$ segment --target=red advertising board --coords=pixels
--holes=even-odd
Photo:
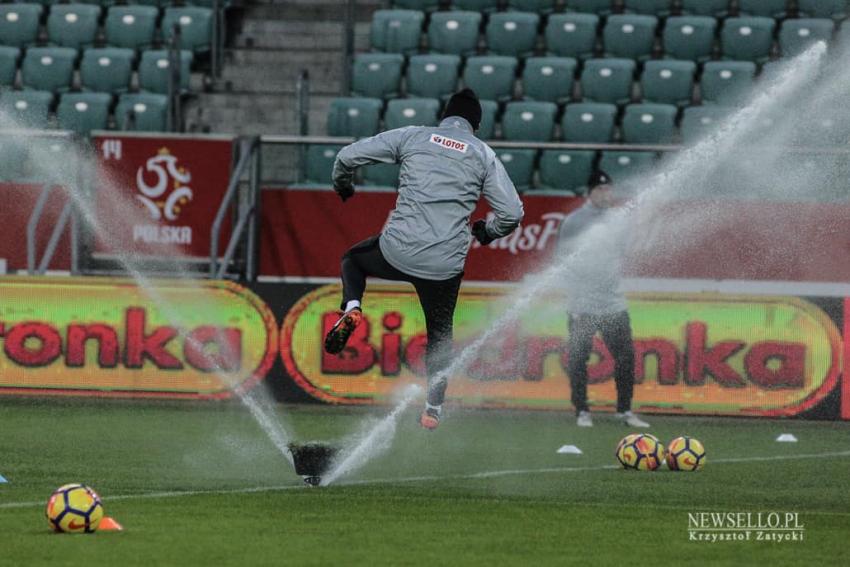
[[[139,255],[208,257],[210,252],[210,229],[228,185],[232,166],[233,138],[172,135],[110,134],[94,135],[93,141],[101,167],[98,178],[96,205],[99,225],[96,251],[105,254],[127,252]],[[229,236],[229,223],[221,235],[224,240]]]
[[[3,238],[0,238],[0,259],[6,260],[6,269],[10,272],[27,268],[27,225],[37,201],[43,189],[43,185],[17,184],[0,184],[0,195],[3,203],[0,207],[0,224],[3,228]],[[47,200],[36,233],[37,263],[45,249],[53,228],[57,223],[63,208],[68,201],[68,197],[62,188],[54,187]],[[58,247],[48,269],[65,270],[70,269],[70,229],[66,228],[59,241]]]

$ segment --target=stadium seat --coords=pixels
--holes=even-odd
[[[496,117],[498,110],[498,103],[491,100],[481,100],[480,102],[482,109],[482,119],[479,128],[476,132],[476,136],[483,140],[488,140],[495,137],[495,131]]]
[[[594,13],[598,15],[603,16],[610,14],[612,12],[616,0],[567,0],[567,10],[570,11],[586,13]]]
[[[682,16],[668,18],[663,33],[663,48],[666,56],[676,59],[685,59],[697,62],[705,61],[711,57],[714,43],[717,21],[714,17],[702,16]]]
[[[438,9],[441,0],[393,0],[392,4],[395,9],[407,9],[425,11],[432,11]]]
[[[615,151],[602,151],[599,163],[599,168],[611,176],[615,183],[619,183],[632,177],[638,175],[648,172],[657,162],[657,155],[653,152],[647,152],[639,151],[635,152]]]
[[[574,13],[553,14],[548,19],[544,34],[548,54],[564,57],[571,57],[585,59],[593,56],[596,47],[597,37],[597,29],[599,25],[599,18],[596,14]]]
[[[692,98],[696,64],[692,61],[668,60],[652,60],[645,63],[641,79],[642,97],[644,101],[680,105],[689,105]]]
[[[771,18],[781,18],[785,17],[787,8],[788,0],[738,0],[738,7],[741,15],[766,17]]]
[[[42,129],[47,127],[49,110],[53,102],[54,96],[52,92],[29,90],[25,91],[0,91],[0,109],[6,116],[22,126],[33,128]]]
[[[47,31],[50,44],[77,49],[93,45],[98,29],[98,22],[101,12],[100,6],[85,4],[57,4],[52,6],[47,19]]]
[[[397,188],[399,183],[400,165],[396,164],[378,163],[362,167],[362,173],[364,186],[388,188]]]
[[[681,0],[681,10],[683,14],[688,15],[711,16],[717,18],[723,18],[728,14],[729,0]]]
[[[336,156],[343,146],[339,145],[311,145],[307,148],[304,178],[305,184],[321,185],[327,187],[332,186],[332,172]]]
[[[608,143],[612,141],[614,136],[614,127],[617,114],[617,108],[614,104],[598,103],[578,103],[567,105],[561,121],[562,137],[565,142],[592,143]]]
[[[85,50],[80,65],[80,76],[82,89],[89,91],[96,91],[116,94],[127,91],[130,86],[133,68],[133,62],[135,55],[133,49],[123,48],[94,48]]]
[[[502,119],[502,135],[506,140],[515,141],[539,141],[544,142],[552,140],[555,123],[555,116],[557,112],[557,105],[550,102],[523,101],[521,102],[511,102],[507,104]]]
[[[40,47],[28,49],[24,57],[21,68],[22,81],[23,87],[39,90],[58,92],[67,90],[71,87],[75,62],[77,57],[77,49],[65,47]]]
[[[622,138],[624,143],[647,144],[663,144],[672,143],[676,131],[675,122],[678,110],[676,106],[667,104],[641,103],[626,106],[622,121]]]
[[[674,0],[624,0],[624,8],[627,13],[634,13],[652,15],[659,17],[667,17],[671,12],[672,7]]]
[[[435,126],[438,122],[438,115],[440,108],[440,103],[437,99],[417,98],[409,98],[405,99],[396,99],[388,102],[384,118],[385,126],[387,130],[408,126]]]
[[[24,47],[36,42],[40,17],[42,13],[42,6],[37,4],[26,4],[16,3],[14,4],[0,4],[0,43],[16,47]]]
[[[65,130],[70,130],[87,137],[92,130],[102,130],[107,128],[112,97],[109,93],[98,92],[100,93],[67,93],[62,96],[56,111],[59,127]]]
[[[626,102],[631,98],[632,81],[636,65],[634,60],[618,58],[605,58],[603,59],[590,59],[586,61],[581,77],[582,94],[585,100],[622,104]]]
[[[169,78],[170,72],[169,63],[169,52],[165,50],[149,50],[143,52],[140,60],[138,71],[139,86],[141,90],[163,94],[168,93]],[[185,50],[180,50],[180,91],[188,91],[190,84],[190,70],[193,57],[192,52]]]
[[[396,53],[363,53],[355,56],[352,71],[352,85],[351,90],[353,96],[373,98],[393,98],[399,96],[401,85],[402,67],[405,61],[404,56]]]
[[[448,12],[437,12],[432,15],[428,30],[428,47],[431,52],[461,55],[474,54],[477,49],[479,38],[479,30],[481,22],[481,13],[468,11],[452,11]]]
[[[518,191],[524,191],[530,188],[533,179],[536,150],[528,149],[497,149],[496,154],[502,163],[509,177]]]
[[[559,103],[565,102],[571,98],[574,82],[574,76],[577,63],[575,59],[563,57],[536,57],[526,59],[522,78],[523,94],[525,98],[535,100]]]
[[[512,57],[498,56],[485,56],[481,57],[468,57],[463,75],[464,84],[475,91],[479,98],[483,100],[494,100],[498,101],[512,98],[517,65],[517,59]]]
[[[604,53],[606,57],[619,57],[640,60],[645,60],[651,56],[654,45],[656,28],[658,24],[658,20],[655,16],[622,14],[609,16],[603,30]]]
[[[538,27],[540,18],[537,14],[528,12],[498,12],[491,15],[485,30],[488,51],[496,55],[519,56],[530,54],[534,49],[536,44]]]
[[[736,105],[742,102],[744,97],[749,93],[753,85],[756,72],[756,65],[749,61],[712,61],[705,64],[701,80],[701,94],[703,103],[713,103],[728,106]]]
[[[532,12],[540,14],[546,14],[550,13],[555,9],[556,1],[554,0],[507,0],[507,9],[511,11],[519,11]]]
[[[817,41],[830,42],[835,30],[835,25],[832,19],[825,18],[807,18],[803,19],[790,19],[784,21],[779,33],[779,45],[783,57],[792,57],[800,54]]]
[[[169,42],[172,37],[175,24],[180,27],[180,49],[198,53],[209,51],[211,46],[214,17],[211,8],[193,6],[165,7],[161,25],[162,34],[164,41]]]
[[[721,31],[721,45],[724,58],[736,60],[747,60],[757,62],[763,62],[769,58],[772,45],[775,22],[772,18],[760,17],[739,17],[727,19]]]
[[[18,64],[21,56],[21,52],[19,48],[10,46],[0,46],[0,88],[10,88],[14,86],[17,73]]]
[[[410,57],[407,69],[406,84],[407,95],[425,98],[445,98],[457,90],[461,58],[456,55],[416,55]]]
[[[539,166],[539,188],[544,189],[571,191],[576,194],[582,194],[586,192],[587,186],[596,156],[596,152],[589,151],[544,150],[541,154]]]
[[[331,101],[327,125],[327,133],[331,136],[342,136],[360,138],[372,136],[378,132],[381,112],[384,104],[380,99],[358,98],[338,98]]]
[[[419,47],[421,32],[424,20],[424,15],[421,11],[403,10],[378,10],[373,15],[370,34],[372,47],[380,51],[398,53],[411,53],[417,51]]]
[[[166,95],[151,93],[122,94],[115,110],[115,118],[117,127],[122,130],[145,131],[165,131],[167,127],[168,100]]]
[[[107,13],[104,26],[106,42],[112,46],[139,50],[148,48],[153,44],[159,10],[152,6],[122,5],[120,6],[112,6]]]
[[[810,18],[831,18],[837,20],[847,17],[848,11],[848,4],[847,0],[798,0],[798,7],[800,16]]]
[[[731,110],[727,108],[718,106],[695,106],[684,109],[680,126],[682,139],[684,143],[689,144],[697,141],[707,132],[717,127],[718,124],[730,114]]]
[[[495,11],[498,7],[501,0],[452,0],[451,5],[451,9],[455,10],[459,10],[479,12],[487,13]]]

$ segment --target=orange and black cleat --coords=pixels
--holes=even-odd
[[[328,333],[325,339],[325,351],[330,354],[338,354],[344,349],[350,336],[361,322],[363,317],[362,312],[359,308],[355,308],[342,314],[340,318],[334,325]]]
[[[419,422],[422,427],[428,430],[435,430],[438,426],[440,422],[440,417],[439,412],[435,409],[430,408],[426,408],[421,414]]]

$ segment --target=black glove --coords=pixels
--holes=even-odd
[[[486,222],[483,220],[478,220],[473,223],[471,231],[473,235],[478,241],[482,245],[486,246],[496,239],[490,236],[489,236],[486,230]]]
[[[348,183],[343,185],[338,184],[334,185],[334,189],[344,203],[348,198],[353,196],[355,192],[354,187],[351,183]]]

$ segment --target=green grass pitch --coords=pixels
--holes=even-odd
[[[390,450],[358,472],[327,488],[306,488],[240,404],[162,404],[95,401],[0,401],[0,471],[10,482],[0,485],[0,565],[456,565],[564,564],[603,565],[714,564],[845,565],[850,522],[850,423],[648,416],[654,434],[665,442],[680,434],[694,435],[706,444],[708,465],[698,473],[624,471],[614,468],[613,447],[629,430],[599,414],[593,430],[576,429],[572,414],[545,412],[452,411],[434,434],[419,430],[413,410],[404,415]],[[806,532],[802,542],[690,542],[687,513],[703,512],[797,512]],[[50,534],[42,509],[53,489],[67,482],[85,482],[100,492],[107,513],[125,525],[125,532],[76,535]],[[357,430],[368,419],[383,415],[383,410],[313,406],[279,407],[280,415],[300,440],[337,440]],[[577,444],[583,455],[560,455],[555,452],[562,444]],[[785,431],[800,438],[796,444],[774,442]]]

